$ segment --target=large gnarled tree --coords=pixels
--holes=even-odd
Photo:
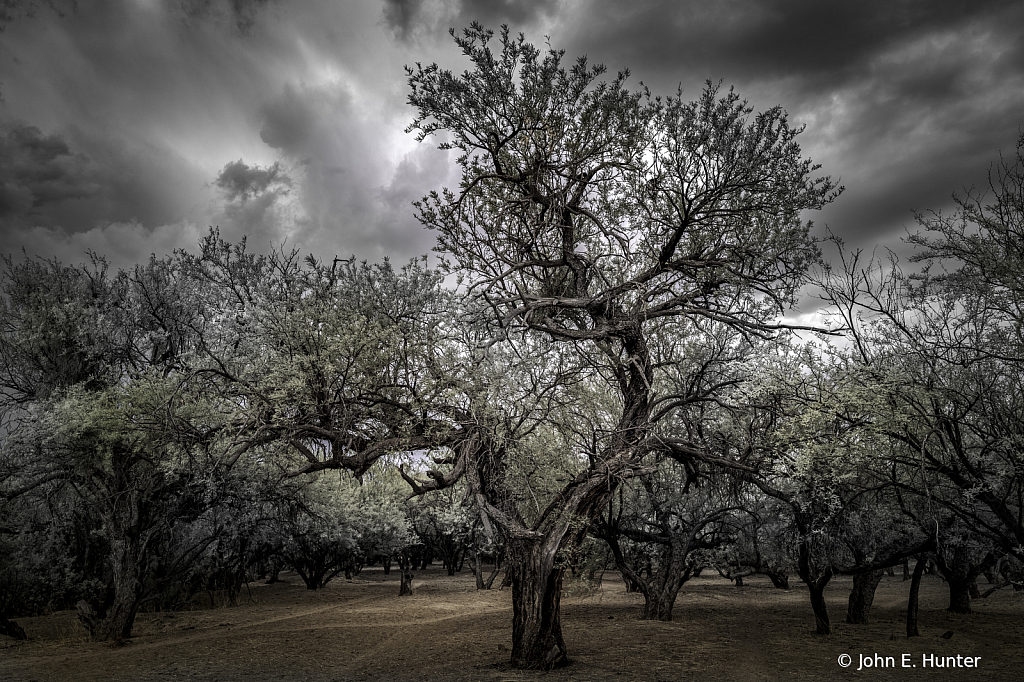
[[[772,322],[787,308],[819,253],[801,213],[832,201],[837,191],[830,179],[813,177],[816,166],[801,157],[795,130],[780,107],[757,114],[732,91],[723,93],[710,83],[694,102],[627,89],[625,71],[609,82],[599,81],[605,70],[582,59],[566,68],[561,51],[542,51],[503,28],[497,53],[491,50],[492,33],[477,24],[454,38],[473,67],[459,76],[434,65],[409,68],[410,103],[418,113],[409,128],[421,139],[442,133],[441,149],[457,150],[462,179],[458,189],[432,194],[418,205],[420,222],[435,231],[448,268],[463,275],[467,291],[487,310],[494,343],[540,336],[568,348],[592,374],[595,390],[612,394],[617,413],[611,428],[596,433],[585,464],[529,523],[507,507],[507,484],[498,480],[508,466],[493,464],[508,452],[466,440],[454,453],[454,472],[464,473],[485,517],[506,535],[513,576],[513,666],[550,668],[568,661],[558,613],[565,551],[579,542],[620,481],[651,470],[644,457],[656,452],[687,460],[705,454],[686,439],[659,432],[657,425],[693,401],[709,398],[685,390],[656,393],[659,373],[669,371],[684,348],[679,337],[701,337],[713,325],[727,325],[754,336],[770,336],[777,327]],[[456,476],[439,474],[416,489],[422,491],[448,484]]]

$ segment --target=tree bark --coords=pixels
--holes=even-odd
[[[789,576],[785,573],[777,571],[766,572],[766,574],[772,582],[773,586],[779,589],[788,590],[790,589]]]
[[[816,633],[823,635],[830,635],[832,632],[825,599],[824,598],[824,590],[828,582],[828,578],[811,581],[808,584],[811,605],[815,620]]]
[[[141,601],[142,591],[136,548],[130,537],[120,537],[112,541],[112,553],[111,560],[114,584],[114,602],[103,617],[98,616],[84,601],[78,603],[79,618],[90,632],[91,640],[95,642],[118,642],[130,638],[135,618]]]
[[[811,557],[811,550],[806,541],[801,541],[798,553],[798,571],[802,580],[807,586],[809,590],[811,606],[815,618],[816,634],[830,635],[832,631],[824,597],[824,590],[833,575],[833,571],[831,567],[826,568],[816,576]],[[798,513],[796,519],[800,531],[805,534],[807,530]]]
[[[855,574],[853,578],[853,586],[849,598],[846,622],[850,624],[865,624],[869,622],[870,611],[876,589],[884,574],[885,570],[881,569],[876,571]]]
[[[555,556],[559,546],[546,537],[547,542],[533,542],[515,539],[510,540],[509,562],[512,576],[513,614],[513,641],[511,663],[514,667],[522,669],[550,669],[567,665],[566,648],[560,625],[560,595],[564,571],[563,567],[556,565]]]
[[[939,571],[948,584],[950,596],[949,604],[947,611],[955,613],[971,614],[972,587],[976,592],[976,581],[978,576],[995,564],[996,558],[995,553],[990,553],[976,563],[969,557],[958,555],[955,550],[949,558],[940,555],[936,555],[936,565]]]
[[[400,575],[400,589],[399,596],[408,596],[412,595],[413,566],[414,562],[413,558],[409,555],[408,550],[402,550],[397,557]]]
[[[657,620],[667,622],[672,620],[672,614],[677,594],[677,591],[667,590],[648,590],[645,594],[645,601],[640,618],[643,620]]]
[[[947,583],[949,590],[949,604],[947,611],[954,613],[968,614],[972,613],[970,587],[973,581],[948,578]]]
[[[477,590],[481,590],[485,589],[485,585],[482,570],[480,555],[479,551],[474,548],[473,557],[473,566],[475,577]]]
[[[917,561],[913,572],[908,600],[906,630],[908,638],[913,637],[920,636],[918,628],[918,612],[920,583],[928,560],[926,557],[919,557]]]

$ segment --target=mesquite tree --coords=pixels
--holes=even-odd
[[[863,263],[859,254],[842,252],[845,267],[826,283],[826,291],[850,330],[861,363],[878,372],[894,365],[900,366],[907,380],[887,391],[900,418],[886,430],[892,438],[905,445],[904,470],[925,473],[916,491],[927,496],[939,485],[951,494],[933,496],[933,500],[978,533],[990,537],[1003,551],[1022,558],[1024,543],[1021,500],[1024,492],[1020,443],[1024,442],[1024,390],[1024,280],[1024,143],[1022,135],[1012,158],[1003,158],[991,168],[987,191],[973,189],[955,198],[956,208],[952,213],[917,214],[920,231],[907,237],[916,250],[912,261],[926,264],[919,272],[907,272],[895,261]]]
[[[725,545],[742,525],[749,522],[723,480],[709,477],[694,483],[676,462],[665,462],[657,472],[620,488],[619,505],[610,504],[607,514],[602,516],[595,525],[595,533],[609,545],[616,563],[626,582],[636,586],[644,596],[641,619],[671,621],[676,598],[683,584],[705,567],[709,552]],[[634,569],[626,559],[620,546],[621,538],[648,546],[649,569],[645,575]]]
[[[823,591],[836,574],[856,575],[850,613],[852,621],[866,622],[875,587],[874,572],[902,562],[906,558],[931,548],[934,544],[920,524],[907,514],[891,476],[894,455],[885,431],[878,428],[877,417],[891,412],[885,387],[899,384],[902,375],[883,375],[867,371],[844,352],[824,353],[812,345],[798,351],[761,358],[757,380],[737,389],[734,401],[748,407],[733,414],[734,423],[727,422],[720,441],[724,449],[737,451],[736,459],[747,467],[742,476],[766,495],[780,501],[795,529],[796,571],[808,588],[817,634],[831,634],[831,626]]]
[[[688,401],[687,396],[655,394],[656,375],[668,368],[683,345],[665,341],[700,332],[701,322],[725,324],[755,335],[771,335],[773,319],[791,303],[818,251],[800,214],[830,202],[838,192],[829,178],[814,178],[815,165],[803,158],[784,111],[777,107],[756,115],[739,96],[709,84],[693,103],[677,95],[660,98],[626,88],[627,72],[601,83],[604,69],[581,60],[566,68],[559,50],[542,51],[503,28],[497,53],[490,49],[491,32],[476,24],[454,39],[473,66],[460,76],[434,65],[409,68],[410,103],[418,113],[409,128],[420,139],[444,133],[441,149],[457,150],[462,179],[458,189],[431,194],[418,204],[420,222],[436,231],[447,268],[462,275],[466,290],[487,312],[493,342],[541,336],[582,359],[596,385],[615,396],[617,416],[612,427],[597,436],[582,470],[559,491],[532,523],[526,524],[487,496],[497,489],[486,479],[501,468],[477,469],[467,448],[456,451],[483,512],[507,537],[514,606],[512,665],[519,667],[551,667],[567,662],[558,611],[563,551],[579,542],[620,481],[650,471],[643,458],[656,451],[687,459],[702,454],[685,440],[656,433],[655,424]]]
[[[181,273],[173,259],[153,260],[110,277],[101,259],[89,267],[67,267],[55,261],[31,260],[16,264],[8,259],[3,277],[4,299],[0,332],[0,407],[5,423],[5,450],[9,453],[0,481],[0,495],[12,499],[42,486],[73,496],[99,519],[106,552],[105,563],[110,597],[106,607],[87,605],[82,614],[97,641],[129,637],[136,612],[150,588],[155,546],[177,524],[197,515],[210,497],[208,486],[219,441],[214,434],[222,421],[209,396],[178,390],[177,378],[209,328],[198,314],[200,293]],[[187,567],[206,539],[193,546],[180,546],[179,568]],[[173,413],[166,408],[173,395],[177,406]]]

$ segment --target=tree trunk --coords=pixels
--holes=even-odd
[[[643,620],[656,620],[668,622],[672,620],[672,614],[674,605],[678,592],[670,589],[650,589],[644,592],[645,597],[645,601],[640,618]]]
[[[482,570],[480,555],[479,551],[474,548],[473,557],[473,566],[475,577],[477,590],[481,590],[485,589],[485,585]]]
[[[81,605],[79,607],[80,618],[90,631],[92,642],[118,642],[130,638],[135,618],[141,601],[142,589],[134,544],[129,538],[117,538],[112,544],[112,554],[111,559],[114,583],[114,600],[104,617],[98,617],[90,608],[91,618],[83,617]]]
[[[490,575],[486,580],[484,589],[490,590],[496,577],[499,573],[500,567],[499,563],[496,560],[494,567]]]
[[[918,612],[920,583],[927,563],[927,558],[923,557],[918,557],[911,580],[910,592],[908,600],[906,630],[908,638],[913,637],[920,636],[918,628]]]
[[[641,619],[666,621],[671,621],[675,601],[681,588],[692,576],[692,570],[686,564],[690,549],[690,542],[672,538],[668,548],[663,554],[656,573],[647,582],[647,587],[644,591],[645,601]]]
[[[555,555],[559,547],[549,538],[549,542],[531,542],[523,540],[510,540],[509,565],[512,576],[513,620],[513,638],[511,664],[519,669],[550,669],[568,664],[566,649],[560,625],[560,597],[564,568],[555,564]]]
[[[949,604],[947,611],[954,613],[968,614],[972,613],[970,587],[973,581],[969,580],[947,579],[947,583],[949,588]]]
[[[824,589],[828,582],[828,578],[811,581],[808,584],[811,606],[815,617],[816,633],[823,635],[830,635],[832,632],[825,599],[824,598]]]
[[[853,578],[853,586],[849,598],[846,622],[850,624],[868,624],[870,611],[876,589],[885,572],[881,569],[873,572],[855,574]]]
[[[958,554],[954,549],[950,557],[936,556],[936,566],[948,584],[950,596],[948,611],[955,613],[971,614],[971,597],[977,592],[976,581],[978,576],[995,564],[996,558],[995,553],[990,553],[977,563],[971,557]]]
[[[413,560],[406,550],[402,550],[397,557],[400,575],[400,589],[399,596],[407,596],[412,595],[413,565]]]
[[[784,573],[777,571],[772,571],[770,572],[766,572],[766,574],[772,582],[773,586],[779,589],[790,590],[789,577],[786,573]]]
[[[0,634],[8,636],[18,640],[26,640],[27,636],[23,629],[15,622],[7,619],[5,615],[0,614]]]
[[[798,550],[798,571],[802,581],[806,584],[809,590],[812,610],[814,614],[817,634],[830,635],[832,631],[824,597],[824,590],[833,575],[831,566],[818,573],[815,569],[811,557],[811,550],[806,540],[801,540]],[[802,519],[799,512],[794,516],[801,534],[807,534],[807,525]]]

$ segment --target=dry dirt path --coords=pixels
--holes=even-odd
[[[902,636],[906,586],[898,577],[885,579],[877,592],[871,625],[853,626],[843,623],[849,580],[835,580],[826,593],[836,633],[826,638],[815,636],[805,589],[781,591],[756,578],[740,589],[720,579],[700,578],[686,585],[676,605],[676,620],[668,623],[638,621],[640,596],[627,594],[610,571],[602,588],[590,595],[563,598],[563,627],[573,665],[547,674],[508,670],[504,664],[509,656],[511,607],[509,591],[477,592],[469,572],[450,577],[434,567],[417,575],[413,597],[397,597],[397,575],[384,576],[380,569],[367,569],[354,581],[337,580],[321,591],[309,592],[292,576],[283,584],[251,586],[251,595],[240,607],[139,615],[133,643],[115,648],[89,643],[71,611],[45,617],[18,619],[32,639],[24,643],[0,638],[0,682],[138,682],[188,680],[235,682],[364,680],[368,682],[429,680],[506,682],[538,679],[554,682],[661,680],[1009,680],[1024,680],[1024,594],[1004,590],[977,604],[975,615],[957,616],[944,612],[945,587],[937,578],[927,577],[922,591],[921,620],[923,637],[909,640]],[[981,656],[977,669],[926,669],[919,665],[923,654]],[[893,656],[895,668],[856,670],[860,655]],[[853,666],[843,669],[837,662],[841,653],[852,656]],[[905,652],[917,668],[900,667]],[[950,630],[955,634],[948,640],[938,636]]]

